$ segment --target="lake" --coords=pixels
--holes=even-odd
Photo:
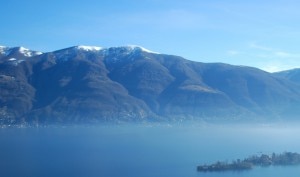
[[[159,124],[110,125],[88,126],[52,127],[42,128],[2,128],[0,135],[0,176],[11,177],[107,177],[230,177],[281,177],[285,176],[296,177],[300,174],[300,166],[257,167],[249,171],[217,172],[205,173],[196,171],[197,165],[214,163],[219,160],[230,162],[238,158],[242,159],[252,155],[264,153],[271,154],[272,152],[281,153],[285,151],[300,152],[300,138],[298,137],[300,130],[297,125],[269,125],[265,124],[245,125],[215,125],[195,123],[181,125]]]

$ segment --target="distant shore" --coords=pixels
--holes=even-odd
[[[228,171],[232,171],[251,170],[253,167],[258,166],[269,166],[274,165],[274,166],[278,165],[282,166],[289,165],[296,165],[300,164],[300,154],[295,152],[283,152],[285,153],[278,154],[272,153],[271,155],[263,154],[259,156],[257,155],[253,155],[249,157],[242,160],[238,159],[231,162],[232,163],[222,162],[218,161],[218,162],[208,165],[201,165],[197,166],[197,171],[202,172],[209,172]]]

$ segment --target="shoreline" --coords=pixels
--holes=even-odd
[[[278,154],[272,153],[271,155],[265,154],[259,155],[261,156],[255,155],[249,156],[249,157],[242,160],[238,159],[231,162],[231,163],[216,161],[218,162],[208,165],[201,165],[197,166],[197,171],[200,172],[211,172],[232,171],[239,171],[250,170],[257,166],[265,167],[270,166],[280,166],[295,165],[299,165],[300,163],[300,154],[295,152],[283,152],[285,153]]]

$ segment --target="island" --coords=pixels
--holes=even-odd
[[[231,162],[232,163],[222,162],[218,161],[218,162],[208,165],[201,165],[197,166],[197,171],[202,172],[211,172],[230,171],[234,171],[249,170],[256,166],[268,166],[275,165],[273,166],[280,165],[282,166],[287,165],[296,165],[300,164],[300,154],[295,152],[283,152],[285,153],[278,154],[272,153],[271,155],[265,154],[257,155],[253,155],[249,157],[242,160],[238,159]]]

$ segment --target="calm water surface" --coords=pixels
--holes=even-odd
[[[258,167],[251,171],[202,173],[196,171],[196,166],[201,164],[214,162],[218,160],[229,162],[238,158],[245,158],[250,155],[275,152],[280,153],[285,151],[300,152],[299,126],[254,125],[250,126],[238,125],[228,125],[224,126],[216,125],[190,125],[128,125],[108,126],[53,128],[12,128],[0,129],[0,176],[11,177],[104,177],[219,177],[286,177],[298,177],[300,173],[300,166],[272,167]]]

